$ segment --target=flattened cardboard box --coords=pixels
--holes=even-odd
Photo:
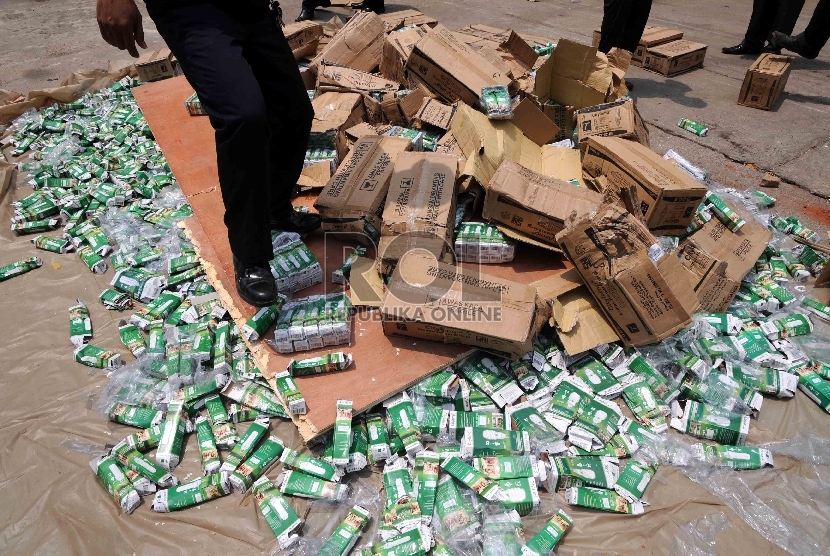
[[[311,21],[288,23],[282,30],[296,60],[304,58],[313,57],[316,53],[318,44],[320,39],[323,35],[323,26],[319,23]]]
[[[502,85],[506,87],[512,87],[514,83],[512,79],[467,45],[457,39],[451,32],[441,25],[437,25],[418,41],[409,56],[407,68],[434,92],[450,104],[458,100],[473,105],[478,102],[482,88],[486,86]]]
[[[312,68],[316,69],[325,62],[329,65],[338,65],[366,72],[371,72],[379,65],[385,35],[383,22],[374,12],[357,12],[346,24],[328,43],[325,47],[314,59],[311,63]]]
[[[739,96],[738,103],[740,105],[766,110],[770,110],[783,92],[788,79],[794,58],[787,56],[782,56],[764,52],[750,67],[745,76]]]
[[[311,131],[312,142],[319,140],[332,141],[338,152],[338,156],[342,159],[347,155],[348,147],[344,132],[363,120],[364,106],[361,95],[357,93],[325,92],[314,99],[312,103],[314,114]]]
[[[589,137],[618,137],[636,141],[647,147],[650,147],[649,132],[637,109],[633,99],[625,99],[578,110],[576,113],[579,144],[584,144]]]
[[[613,137],[590,137],[587,142],[582,162],[584,172],[591,177],[606,176],[610,184],[623,190],[635,185],[644,217],[649,229],[660,235],[683,235],[707,189],[679,168],[665,160],[650,149],[636,142]]]
[[[406,68],[408,58],[415,45],[428,31],[422,27],[418,27],[400,32],[393,32],[386,36],[382,48],[382,55],[379,67],[380,74],[386,78],[403,84],[410,88],[412,88]]]
[[[455,183],[457,167],[457,160],[453,155],[428,152],[406,152],[398,155],[390,182],[383,217],[381,236],[405,234],[439,238],[449,245],[452,241],[452,233],[455,221]]]
[[[176,65],[173,61],[173,55],[169,48],[166,47],[158,50],[143,53],[138,59],[135,64],[139,79],[146,82],[150,82],[180,75],[176,70]]]
[[[677,40],[648,49],[643,64],[644,68],[666,76],[673,76],[703,66],[707,45],[684,40]]]
[[[325,232],[359,234],[352,239],[369,243],[362,235],[366,236],[374,242],[379,239],[381,223],[380,212],[387,193],[396,158],[402,152],[410,150],[412,143],[408,139],[396,137],[365,137],[357,140],[349,154],[320,193],[314,205],[322,217],[322,228]]]
[[[535,334],[548,317],[546,305],[537,297],[535,287],[479,273],[473,269],[463,269],[409,253],[401,259],[390,281],[381,311],[384,334],[406,336],[448,343],[458,343],[477,347],[516,360],[529,351]]]
[[[331,87],[362,92],[395,92],[400,88],[400,84],[396,82],[368,73],[348,68],[337,66],[322,65],[318,69],[318,87],[322,89]]]
[[[497,222],[520,233],[550,246],[557,246],[556,235],[565,228],[565,221],[574,213],[579,217],[597,208],[603,200],[602,194],[553,178],[546,177],[529,170],[514,162],[505,160],[500,166],[487,186],[482,215],[485,219]]]
[[[662,253],[656,239],[641,222],[628,212],[614,204],[606,204],[591,218],[586,216],[557,236],[557,241],[575,267],[625,346],[638,346],[651,344],[671,336],[691,321],[689,314],[650,256],[656,258]]]
[[[631,64],[638,67],[642,67],[648,48],[682,39],[684,35],[682,31],[655,26],[647,26],[644,30],[638,45],[634,52],[632,53]],[[601,29],[598,28],[593,31],[592,46],[598,47],[601,39]]]
[[[675,252],[669,254],[676,257],[687,272],[702,311],[717,312],[725,311],[737,292],[744,276],[750,271],[772,237],[772,233],[754,219],[751,215],[745,214],[746,224],[735,234],[717,219],[713,219],[683,241]],[[733,209],[740,213],[742,209],[733,205]]]

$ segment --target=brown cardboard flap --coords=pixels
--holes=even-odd
[[[350,68],[337,66],[321,65],[318,69],[318,87],[325,87],[331,86],[358,92],[396,92],[400,87],[400,83],[371,74]]]
[[[391,33],[385,38],[382,50],[382,55],[379,67],[380,74],[388,79],[400,82],[412,88],[409,83],[406,70],[406,65],[409,55],[417,42],[427,33],[426,29],[421,27],[417,27],[401,32],[395,32]]]
[[[372,72],[380,63],[383,43],[385,39],[385,29],[383,21],[374,12],[358,12],[334,36],[310,64],[315,70],[324,63],[342,66],[366,72]]]
[[[349,280],[349,293],[352,304],[356,307],[372,307],[377,308],[381,306],[384,298],[384,286],[383,281],[379,273],[376,260],[363,257],[359,257],[352,265]]]
[[[354,126],[345,130],[346,135],[353,139],[358,139],[362,137],[379,135],[376,129],[370,124],[365,122],[362,122]]]
[[[552,141],[559,132],[559,127],[545,115],[542,111],[529,97],[524,97],[513,110],[513,117],[511,120],[530,140],[541,146]]]
[[[530,236],[529,236],[518,231],[507,227],[503,225],[497,224],[497,227],[503,234],[512,239],[548,250],[557,253],[562,253],[562,251],[559,247],[539,241]]]
[[[406,27],[414,25],[425,25],[434,26],[438,21],[434,17],[426,15],[419,11],[414,9],[408,9],[380,14],[380,18],[383,22],[388,33],[402,27]]]
[[[591,106],[604,102],[612,84],[612,72],[606,55],[597,51],[596,47],[590,47],[565,39],[560,39],[554,52],[546,62],[537,70],[534,91],[535,96],[543,103],[550,100],[558,104],[580,108]]]
[[[546,145],[541,148],[542,163],[541,161],[541,174],[553,177],[566,182],[571,182],[571,180],[577,180],[581,187],[586,187],[586,183],[582,177],[582,171],[580,151],[575,149]]]
[[[301,187],[320,188],[324,187],[331,177],[331,163],[328,161],[322,161],[309,166],[303,169],[297,183]]]
[[[326,92],[316,98],[311,102],[314,109],[314,119],[312,123],[311,133],[324,133],[341,129],[346,124],[350,127],[361,121],[353,114],[362,104],[362,96],[357,93]]]
[[[576,111],[578,138],[580,144],[585,143],[589,137],[618,137],[637,141],[645,146],[650,147],[649,133],[646,125],[639,113],[633,99],[626,99],[586,108]]]
[[[313,57],[316,53],[318,43],[324,32],[323,27],[320,23],[312,21],[288,23],[282,30],[296,60],[307,57]]]
[[[435,99],[429,98],[425,98],[420,107],[412,118],[414,124],[421,126],[425,123],[447,131],[457,108],[457,104],[449,105],[444,104]]]

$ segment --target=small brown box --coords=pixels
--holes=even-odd
[[[144,82],[150,82],[180,75],[176,70],[179,65],[174,63],[172,54],[169,48],[163,48],[158,50],[142,54],[136,62],[136,69],[139,79]]]
[[[770,53],[763,53],[748,69],[743,82],[738,101],[739,105],[747,106],[764,110],[769,110],[773,107],[783,91],[789,76],[794,58],[787,56],[783,56]]]
[[[702,66],[708,45],[684,40],[677,40],[648,49],[643,62],[643,68],[670,77]]]

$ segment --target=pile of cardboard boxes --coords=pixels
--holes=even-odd
[[[386,15],[359,13],[337,30],[306,22],[285,27],[294,53],[309,60],[303,77],[314,92],[312,146],[335,149],[339,160],[333,173],[329,164],[307,166],[300,184],[319,191],[314,207],[322,215],[324,231],[367,246],[375,258],[355,265],[372,273],[369,283],[379,290],[384,333],[476,346],[516,359],[529,351],[536,332],[547,322],[557,327],[566,351],[574,354],[617,339],[632,346],[659,342],[689,323],[694,311],[724,309],[770,237],[762,226],[747,225],[736,234],[713,220],[690,235],[686,232],[708,188],[651,149],[648,129],[626,89],[624,75],[630,63],[670,76],[702,65],[706,46],[682,40],[682,32],[649,27],[635,53],[614,50],[605,56],[594,47],[560,39],[550,55],[539,55],[553,41],[479,25],[453,32],[413,9]],[[452,248],[456,226],[468,220],[486,222],[506,238],[545,249],[550,257],[567,258],[574,269],[531,283],[489,275],[485,266],[458,264]],[[514,96],[512,120],[492,120],[478,107],[482,87],[503,86]],[[683,236],[678,248],[665,254],[656,236]],[[574,137],[576,148],[554,142]]]

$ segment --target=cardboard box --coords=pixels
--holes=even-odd
[[[772,108],[784,90],[794,58],[787,56],[782,56],[764,52],[748,69],[742,85],[738,101],[739,105],[768,110]]]
[[[513,108],[513,117],[511,120],[527,137],[537,144],[541,146],[553,141],[555,137],[559,134],[559,128],[529,97],[525,97]]]
[[[176,70],[176,66],[173,62],[173,55],[169,48],[163,48],[158,50],[143,53],[138,59],[135,64],[139,79],[144,82],[150,82],[180,75]]]
[[[679,40],[683,38],[683,31],[654,26],[647,26],[644,30],[643,34],[637,47],[632,54],[631,64],[638,67],[642,67],[648,48],[655,47],[670,42]],[[598,28],[593,31],[593,39],[592,46],[598,47],[601,39],[601,29]]]
[[[623,190],[629,189],[633,184],[636,188],[642,212],[649,229],[660,235],[683,235],[708,189],[676,166],[665,160],[650,149],[636,142],[613,137],[590,137],[587,142],[582,162],[583,171],[589,176],[594,178],[604,175],[613,186]]]
[[[507,41],[512,31],[508,29],[501,29],[482,24],[475,24],[464,28],[458,29],[455,33],[462,41],[474,47],[479,46],[489,46],[496,48]],[[547,37],[537,36],[522,32],[517,34],[531,47],[543,47],[550,43],[557,42]]]
[[[614,204],[604,204],[593,217],[589,215],[575,222],[572,227],[560,233],[556,239],[579,273],[623,343],[628,346],[640,346],[657,342],[670,336],[692,321],[690,316],[652,258],[661,254],[656,239],[641,222],[628,212]]]
[[[297,60],[312,57],[316,55],[317,47],[320,39],[323,35],[323,26],[319,23],[311,21],[289,23],[283,28],[283,32],[296,61]]]
[[[431,16],[426,15],[419,11],[412,9],[403,10],[381,14],[380,17],[384,24],[387,32],[391,32],[401,27],[408,27],[414,25],[427,25],[431,27],[438,23],[437,19]]]
[[[458,104],[448,105],[444,104],[435,99],[429,98],[425,98],[420,107],[411,119],[412,126],[421,129],[425,124],[439,128],[446,131],[449,129],[453,117],[457,109]]]
[[[316,70],[322,64],[343,66],[366,72],[371,72],[379,65],[385,34],[384,22],[374,12],[357,12],[345,25],[328,43],[325,47],[314,59],[310,65]]]
[[[448,343],[457,343],[473,346],[516,360],[531,350],[533,337],[548,317],[546,305],[538,298],[535,287],[479,273],[476,269],[463,269],[410,253],[401,259],[390,281],[381,311],[384,334],[389,335],[406,336]]]
[[[669,255],[677,259],[685,270],[699,304],[700,310],[711,312],[724,312],[739,289],[743,277],[750,271],[772,237],[772,233],[739,207],[730,206],[745,218],[746,224],[736,233],[731,231],[717,219],[713,219],[684,240],[677,249]]]
[[[487,186],[482,214],[485,219],[496,222],[518,233],[518,239],[525,237],[538,241],[547,246],[557,247],[556,235],[565,228],[565,222],[574,213],[579,217],[595,209],[601,204],[603,197],[600,193],[553,178],[549,178],[529,170],[514,162],[505,160],[500,166]]]
[[[581,145],[585,143],[589,137],[618,137],[636,141],[647,147],[650,147],[649,132],[636,107],[634,99],[627,99],[598,105],[576,111],[576,118],[578,134],[578,140]]]
[[[396,160],[383,213],[383,223],[380,235],[391,235],[408,234],[443,239],[449,246],[452,242],[452,233],[455,222],[455,182],[457,170],[457,158],[452,155],[429,152],[409,152],[400,154]]]
[[[407,68],[419,78],[429,89],[449,103],[459,100],[472,105],[478,102],[482,87],[500,85],[513,88],[514,83],[512,79],[467,45],[457,39],[451,32],[441,25],[438,25],[418,41],[408,59]]]
[[[482,25],[474,25],[455,32],[454,34],[458,39],[492,60],[493,59],[483,53],[489,52],[498,57],[498,61],[505,66],[514,79],[518,79],[530,72],[539,58],[538,54],[522,36],[511,30],[503,30]]]
[[[400,260],[408,253],[414,253],[431,258],[442,262],[451,263],[452,261],[446,240],[442,238],[418,236],[406,234],[407,235],[382,236],[378,244],[377,253],[378,268],[381,275],[391,276]],[[451,260],[444,260],[448,255]]]
[[[363,93],[376,92],[395,92],[400,88],[400,84],[376,75],[344,67],[337,66],[321,65],[318,69],[318,87],[321,91],[330,90],[343,90]]]
[[[596,47],[590,47],[565,39],[560,39],[554,52],[537,70],[533,93],[541,104],[550,101],[565,106],[572,106],[577,109],[603,103],[612,85],[612,71],[606,55],[597,51]]]
[[[312,102],[314,117],[312,123],[310,145],[324,144],[331,145],[338,150],[338,157],[342,160],[348,152],[348,144],[344,131],[362,121],[365,112],[362,97],[357,93],[325,92],[315,98]]]
[[[707,45],[684,40],[677,40],[648,49],[643,62],[643,68],[647,69],[666,76],[673,76],[703,66]]]
[[[417,42],[427,33],[427,28],[417,27],[400,32],[392,32],[385,39],[382,48],[382,55],[379,68],[380,74],[386,78],[403,84],[410,88],[410,81],[406,66],[409,56]]]
[[[334,175],[320,193],[314,205],[322,217],[322,229],[327,232],[347,234],[357,234],[348,238],[351,240],[376,243],[379,238],[382,221],[380,215],[386,196],[397,156],[402,152],[410,150],[412,143],[408,139],[402,138],[377,136],[362,138],[356,141],[353,147]]]
[[[542,105],[543,113],[558,126],[559,131],[553,140],[558,141],[565,139],[571,139],[575,128],[574,119],[575,108],[572,106],[565,106],[549,101]]]

